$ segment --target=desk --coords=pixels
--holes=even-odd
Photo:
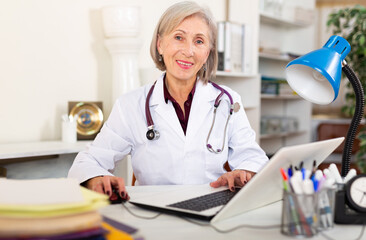
[[[157,218],[152,220],[141,219],[131,215],[123,206],[117,204],[108,206],[100,210],[102,214],[113,219],[132,226],[139,229],[138,236],[142,236],[145,240],[156,239],[182,240],[207,239],[216,239],[220,240],[237,239],[269,239],[273,240],[296,239],[280,234],[280,228],[270,229],[260,229],[242,228],[226,234],[217,232],[210,227],[199,226],[188,222],[175,216],[163,214]],[[217,224],[217,228],[224,229],[230,228],[240,224],[261,225],[261,226],[274,225],[279,225],[281,221],[282,202],[278,202],[262,208],[245,213],[227,220],[221,223]],[[335,225],[334,229],[324,231],[325,234],[333,239],[356,239],[361,232],[362,226],[358,225]],[[169,188],[176,188],[181,186],[137,186],[133,187],[126,187],[131,198],[143,196],[163,191]],[[157,212],[145,210],[128,203],[126,205],[130,210],[136,214],[148,217],[155,216]],[[327,239],[320,234],[310,239],[319,240]],[[362,239],[366,239],[366,232],[364,234]]]
[[[59,177],[66,177],[69,169],[76,155],[79,151],[84,150],[91,141],[79,141],[75,143],[66,143],[59,141],[42,141],[38,142],[10,143],[0,144],[0,167],[7,169],[7,178],[24,179],[44,178]]]

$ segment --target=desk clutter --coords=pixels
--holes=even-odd
[[[282,175],[284,188],[283,195],[282,218],[281,231],[284,235],[311,237],[324,230],[332,228],[334,225],[334,203],[336,188],[337,190],[336,184],[341,178],[337,168],[334,164],[331,164],[329,168],[323,171],[315,169],[316,165],[315,159],[311,170],[303,168],[302,164],[299,166],[289,166],[286,172],[282,167],[280,170]]]
[[[0,223],[0,239],[20,239],[25,240],[48,239],[62,240],[63,239],[94,239],[98,240],[109,239],[133,239],[130,235],[138,230],[125,225],[102,217],[98,210],[99,208],[109,205],[108,196],[91,191],[79,185],[76,180],[60,178],[60,179],[15,180],[0,179]]]

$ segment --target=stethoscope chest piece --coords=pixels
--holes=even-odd
[[[151,129],[149,129],[146,134],[147,139],[150,140],[155,140],[159,139],[160,135],[160,134],[157,130]]]

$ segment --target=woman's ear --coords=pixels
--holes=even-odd
[[[160,55],[163,55],[163,50],[161,46],[162,46],[162,39],[159,34],[157,37],[157,49]]]

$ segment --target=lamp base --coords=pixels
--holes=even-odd
[[[335,201],[335,210],[334,208],[335,213],[334,218],[334,222],[338,224],[365,224],[366,222],[366,213],[363,213],[357,212],[348,206],[346,198],[347,198],[345,190],[340,190],[336,192]]]

